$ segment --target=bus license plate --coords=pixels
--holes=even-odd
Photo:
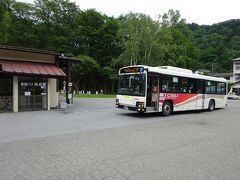
[[[123,107],[124,110],[128,110],[128,107],[126,106]]]

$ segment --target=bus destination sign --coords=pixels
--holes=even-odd
[[[129,68],[124,68],[120,70],[120,73],[139,73],[137,72],[143,73],[144,72],[144,68],[142,67],[127,67]]]

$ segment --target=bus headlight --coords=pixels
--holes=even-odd
[[[116,99],[116,105],[120,104],[119,103],[119,99]]]
[[[144,102],[136,102],[136,106],[142,108],[144,108]]]

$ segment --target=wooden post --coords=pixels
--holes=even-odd
[[[71,64],[68,58],[67,60],[67,64],[66,67],[67,65],[66,72],[67,70],[66,74],[67,72],[66,85],[66,103],[69,104],[70,104],[70,102],[68,98],[68,94],[73,92],[71,92],[69,86],[69,82],[71,82],[71,67],[72,69]]]

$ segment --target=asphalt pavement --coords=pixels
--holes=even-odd
[[[0,114],[0,179],[32,179],[112,179],[182,179],[229,179],[240,180],[240,101],[230,100],[227,108],[216,110],[212,112],[200,111],[177,113],[165,118],[159,114],[152,114],[140,115],[134,112],[125,111],[114,108],[114,99],[80,99],[75,101],[75,105],[67,111],[47,111],[12,113]]]

